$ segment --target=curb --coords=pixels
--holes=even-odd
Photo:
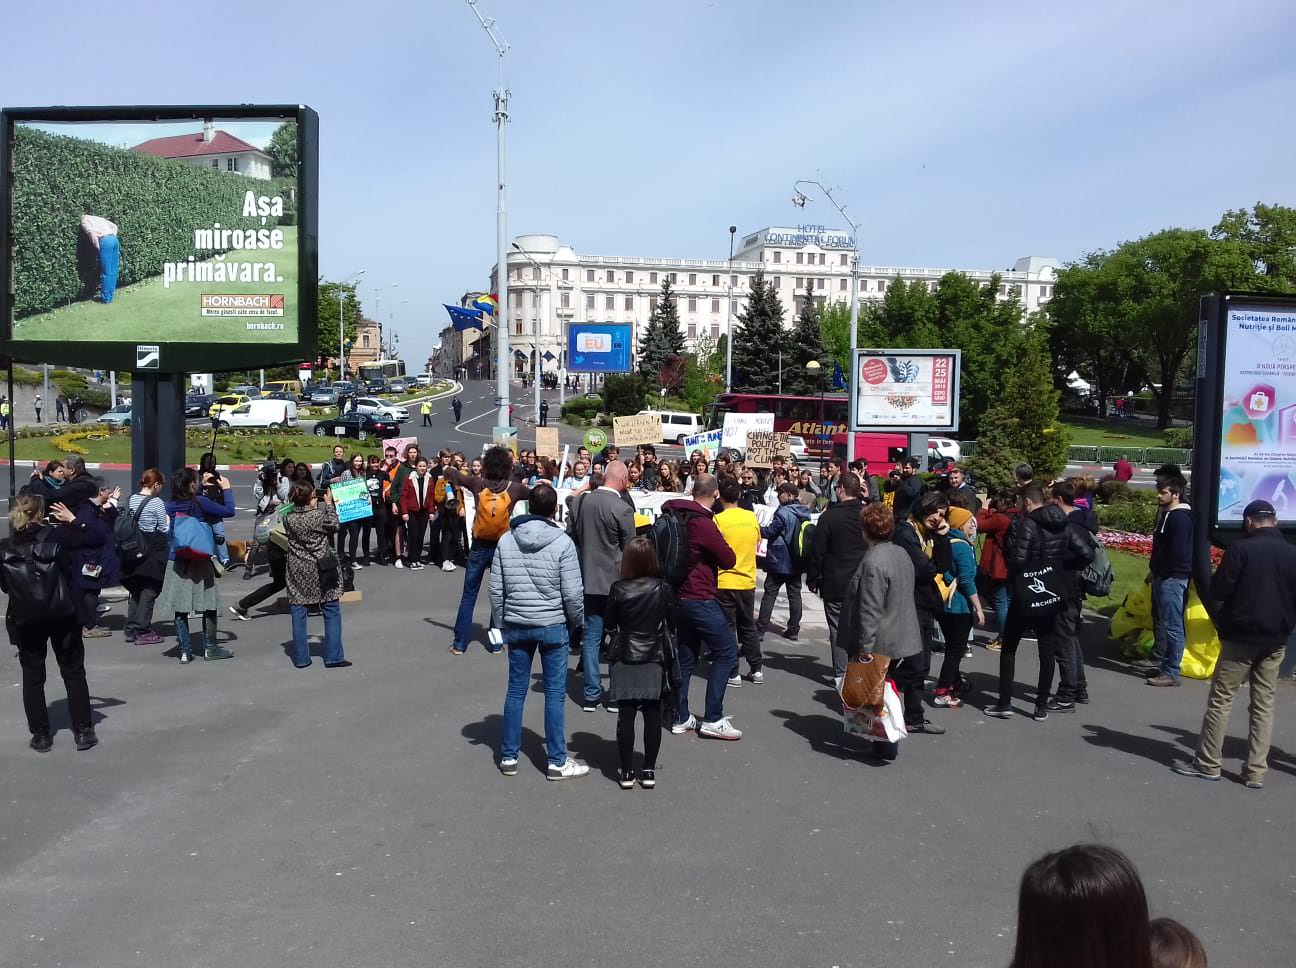
[[[86,463],[86,470],[98,470],[131,471],[132,465],[123,463]],[[217,465],[217,471],[257,471],[261,465],[255,464],[239,464],[237,465]],[[13,466],[20,468],[36,468],[46,461],[19,460],[14,462]],[[6,467],[11,464],[6,458],[0,461],[0,467]]]

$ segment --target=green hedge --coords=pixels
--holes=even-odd
[[[212,256],[194,251],[193,231],[217,223],[226,228],[261,228],[261,219],[241,216],[245,192],[273,195],[277,184],[183,162],[162,159],[90,141],[46,133],[20,125],[15,128],[13,229],[16,247],[14,318],[19,319],[93,296],[98,279],[92,251],[81,245],[79,222],[84,209],[118,223],[122,242],[119,286],[126,286],[160,274],[164,263]]]
[[[563,403],[562,416],[573,416],[583,418],[591,418],[597,415],[603,408],[603,398],[593,398],[577,397]]]
[[[1100,522],[1103,526],[1116,530],[1144,534],[1151,534],[1155,526],[1157,507],[1155,492],[1129,490],[1127,499],[1113,500],[1111,504],[1099,505],[1097,513]]]

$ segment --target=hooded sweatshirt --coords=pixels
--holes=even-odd
[[[512,520],[509,531],[499,540],[491,570],[489,587],[493,627],[506,630],[510,627],[541,628],[564,625],[575,628],[584,622],[583,605],[584,593],[576,548],[564,531],[551,520],[535,515],[519,515]]]

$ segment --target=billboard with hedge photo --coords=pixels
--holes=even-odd
[[[9,210],[13,286],[8,304],[9,334],[17,356],[23,344],[206,344],[217,348],[264,347],[267,359],[298,357],[302,265],[301,212],[307,190],[298,156],[297,116],[281,117],[194,117],[183,120],[74,121],[18,120],[13,124],[7,164],[12,186]]]

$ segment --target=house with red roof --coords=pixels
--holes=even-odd
[[[224,131],[216,129],[212,121],[208,120],[203,123],[202,132],[152,139],[136,146],[130,150],[158,157],[260,179],[270,179],[272,172],[271,158],[265,151]]]

